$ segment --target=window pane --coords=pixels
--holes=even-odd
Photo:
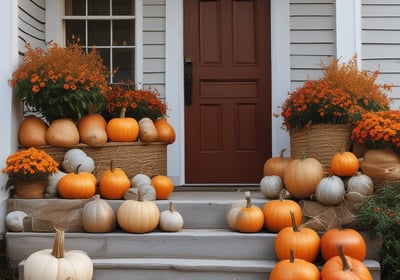
[[[131,46],[135,45],[135,40],[134,42],[135,35],[134,22],[132,19],[131,21],[125,20],[121,20],[119,21],[113,21],[113,45],[124,46]]]
[[[96,50],[100,55],[103,60],[103,63],[107,68],[110,72],[111,67],[110,62],[110,49],[108,48],[96,48]],[[93,50],[91,49],[93,48],[89,48],[89,51]]]
[[[110,1],[108,0],[88,0],[88,15],[110,15]]]
[[[85,1],[83,0],[65,0],[65,15],[85,15]]]
[[[135,62],[134,59],[134,49],[113,49],[113,64],[114,68],[118,67],[118,72],[114,75],[113,82],[126,81],[134,81],[134,77],[133,74]]]
[[[104,21],[97,20],[93,21],[88,21],[88,45],[91,46],[95,45],[98,46],[110,46],[111,40],[110,42],[111,37],[110,30],[110,22],[108,21]]]
[[[81,45],[86,46],[85,29],[85,21],[83,20],[75,20],[73,21],[66,21],[66,40],[68,43],[73,42],[73,34],[75,37],[75,43],[78,42],[78,37],[79,39],[79,45]]]
[[[128,0],[112,0],[112,14],[115,15],[134,15],[134,1]]]

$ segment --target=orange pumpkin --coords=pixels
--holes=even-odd
[[[270,275],[269,280],[283,280],[281,279],[290,280],[297,280],[301,279],[314,280],[320,280],[320,273],[317,267],[312,263],[305,260],[299,258],[295,258],[294,255],[293,250],[290,250],[290,258],[288,259],[278,261],[272,270]]]
[[[28,148],[31,147],[43,146],[48,144],[46,137],[48,126],[43,120],[35,116],[31,115],[24,118],[19,127],[18,135],[19,143],[23,146]]]
[[[53,146],[71,148],[79,144],[79,132],[77,127],[75,123],[70,119],[57,119],[52,121],[46,133],[46,139],[49,144]]]
[[[102,146],[106,144],[108,139],[106,128],[107,127],[107,123],[103,116],[99,114],[94,113],[92,114],[86,115],[78,120],[77,125],[80,137],[80,142],[87,144],[91,146],[98,147]]]
[[[303,198],[309,198],[313,194],[314,194],[317,186],[320,181],[324,176],[323,166],[317,159],[313,158],[305,158],[301,159],[293,159],[288,165],[285,172],[284,177],[284,185],[291,195],[292,195],[296,198],[302,199]]]
[[[174,184],[172,180],[167,176],[163,175],[156,175],[158,176],[154,176],[151,180],[152,185],[155,189],[156,193],[156,199],[162,200],[164,199],[168,199],[174,188]]]
[[[286,150],[285,148],[284,148],[280,150],[279,157],[272,157],[267,160],[264,164],[263,170],[263,174],[264,176],[268,176],[275,175],[281,177],[281,179],[283,179],[286,168],[292,159],[289,157],[284,157],[283,155]]]
[[[284,199],[283,194],[282,194],[279,199],[271,200],[265,203],[263,208],[264,222],[264,226],[268,231],[276,233],[283,229],[292,225],[292,220],[290,214],[290,212],[294,213],[296,224],[298,227],[301,224],[303,215],[302,210],[298,203],[292,200]]]
[[[99,191],[101,196],[107,199],[119,199],[123,198],[125,194],[131,185],[131,181],[123,170],[119,168],[115,168],[112,160],[111,160],[109,169],[104,171],[100,178],[99,183]]]
[[[365,240],[359,232],[355,230],[350,228],[346,229],[333,228],[325,232],[321,238],[321,254],[325,261],[326,261],[333,257],[338,255],[337,244],[342,244],[344,255],[363,261],[366,256],[366,244]]]
[[[246,206],[242,207],[237,214],[236,219],[236,228],[239,232],[246,233],[253,233],[258,232],[262,229],[264,222],[264,216],[262,210],[256,206],[251,203],[250,193],[246,191]]]
[[[305,260],[310,262],[314,262],[318,255],[320,250],[320,238],[316,231],[310,228],[302,227],[304,228],[299,228],[296,222],[296,220],[293,212],[290,212],[292,223],[292,227],[286,227],[279,231],[275,239],[274,244],[275,251],[276,255],[279,260],[290,259],[290,250],[292,249],[297,257]]]
[[[79,172],[79,164],[75,171],[75,172],[64,175],[59,181],[57,186],[58,192],[63,198],[74,199],[78,199],[91,198],[95,194],[96,188],[96,177],[92,173],[86,172]]]
[[[341,244],[338,244],[337,249],[337,256],[333,257],[326,262],[323,266],[321,271],[321,275],[323,280],[352,280],[356,279],[363,280],[373,280],[372,276],[367,267],[359,260],[348,256],[344,254],[342,248]]]
[[[331,173],[332,173],[339,176],[353,176],[359,169],[359,161],[357,157],[351,152],[345,152],[341,153],[336,153],[332,159],[331,166]]]
[[[133,118],[125,117],[126,108],[123,108],[121,111],[120,117],[111,119],[107,124],[107,128],[106,128],[108,136],[110,141],[121,142],[132,142],[137,140],[139,133],[139,126],[137,121]]]
[[[176,138],[176,134],[174,129],[172,125],[164,118],[160,118],[155,121],[154,124],[157,130],[158,136],[158,140],[156,141],[163,142],[168,144],[172,144],[175,140]]]

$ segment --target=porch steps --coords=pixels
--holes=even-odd
[[[159,279],[172,280],[189,278],[198,280],[207,279],[249,279],[253,280],[266,279],[276,262],[273,244],[276,234],[263,231],[259,233],[245,234],[232,231],[227,227],[226,216],[233,201],[243,199],[243,193],[231,192],[175,192],[168,201],[157,201],[161,211],[167,209],[169,201],[173,201],[175,205],[175,209],[183,215],[185,223],[181,231],[174,233],[162,232],[157,230],[146,234],[130,234],[117,229],[114,233],[100,234],[77,232],[65,232],[65,246],[67,250],[78,249],[86,251],[93,261],[94,267],[94,279],[98,280],[109,279],[127,279],[140,280]],[[54,237],[54,233],[42,233],[32,232],[14,233],[10,232],[6,234],[7,248],[7,254],[11,265],[19,268],[19,279],[23,279],[23,270],[24,260],[32,253],[39,250],[52,247]],[[380,267],[375,256],[375,251],[368,241],[369,246],[367,259],[365,263],[372,273],[375,280],[380,279]],[[253,203],[261,207],[268,201],[259,193],[252,193]],[[113,208],[117,209],[122,201],[110,201]]]

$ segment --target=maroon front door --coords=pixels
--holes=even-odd
[[[262,176],[262,168],[266,159],[271,156],[271,120],[270,29],[270,11],[269,0],[184,0],[184,44],[185,66],[185,173],[186,183],[258,183]]]

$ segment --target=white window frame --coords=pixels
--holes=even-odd
[[[64,11],[65,4],[64,0],[46,0],[46,42],[54,41],[63,46],[66,44],[65,39],[65,30],[64,26],[65,10]],[[143,85],[143,16],[143,0],[135,0],[135,44],[136,48],[135,53],[135,70],[134,68],[135,76],[135,81],[137,85]]]

